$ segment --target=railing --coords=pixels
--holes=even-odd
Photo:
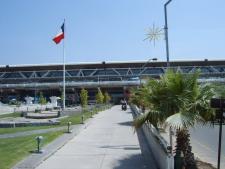
[[[145,83],[145,80],[140,80],[148,77],[157,78],[164,73],[168,69],[165,67],[146,67],[141,69],[139,66],[135,68],[117,68],[97,69],[88,69],[66,70],[66,82],[68,87],[105,87],[112,86],[116,87],[131,86],[138,86],[143,83]],[[33,70],[35,71],[30,71],[0,72],[0,88],[36,88],[45,88],[50,86],[53,88],[57,88],[62,86],[62,70],[43,70],[39,71]],[[197,70],[200,70],[200,76],[198,81],[201,83],[214,82],[218,82],[225,83],[225,66],[178,66],[176,67],[171,67],[171,69],[178,70],[185,74],[193,73]]]
[[[130,67],[122,68],[116,67],[118,68],[109,68],[103,69],[99,68],[93,69],[70,69],[66,70],[66,77],[69,78],[73,78],[77,77],[83,78],[95,77],[100,77],[133,76],[158,76],[165,73],[168,68],[166,67],[147,67],[143,68],[139,67]],[[43,70],[37,71],[39,70],[27,71],[17,71],[7,72],[7,68],[4,72],[0,72],[0,79],[41,79],[62,78],[63,74],[62,70]],[[206,76],[217,76],[221,77],[221,76],[225,77],[225,65],[220,65],[222,66],[182,66],[170,67],[170,69],[172,69],[176,71],[178,70],[183,73],[192,73],[198,70],[199,70],[201,75]]]
[[[98,81],[94,82],[90,81],[80,81],[82,82],[76,81],[66,81],[66,87],[114,87],[131,86],[139,86],[140,84],[140,80],[135,80],[131,81],[125,80],[121,80],[123,81]],[[47,82],[42,83],[34,82],[36,83],[31,82],[29,83],[20,83],[4,84],[0,84],[0,88],[4,89],[11,88],[49,88],[47,87],[56,88],[61,87],[63,86],[62,82],[58,82],[46,83]]]

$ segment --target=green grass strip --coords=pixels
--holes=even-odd
[[[0,119],[2,118],[11,117],[17,118],[15,117],[20,117],[21,113],[16,112],[14,113],[4,114],[0,115]]]
[[[23,137],[4,139],[0,139],[0,169],[9,169],[14,166],[14,165],[25,157],[31,154],[30,152],[36,150],[36,142],[35,137],[38,135],[32,135],[30,136]],[[59,136],[63,134],[63,131],[59,131],[55,132],[51,132],[43,134],[40,134],[44,137],[43,141],[42,146],[45,145],[49,143]]]
[[[46,129],[55,127],[59,127],[59,125],[54,125],[56,126],[51,125],[53,126],[35,126],[23,127],[9,128],[0,128],[0,134],[7,134],[19,132],[28,131],[35,130]]]

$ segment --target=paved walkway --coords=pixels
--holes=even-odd
[[[99,113],[90,123],[87,128],[82,131],[54,154],[38,166],[37,169],[93,169],[150,169],[149,165],[141,153],[140,144],[139,146],[138,138],[131,125],[132,117],[130,110],[126,111],[121,111],[121,106],[114,106],[109,110]]]
[[[49,144],[43,148],[43,153],[33,153],[29,156],[15,165],[12,169],[33,169],[40,165],[41,163],[52,155],[59,149],[64,146],[67,142],[73,138],[88,126],[88,125],[90,121],[88,119],[84,125],[79,124],[74,126],[71,134],[67,133],[66,133],[59,137]]]

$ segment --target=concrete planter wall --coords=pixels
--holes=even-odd
[[[167,149],[169,145],[167,142],[159,133],[154,127],[154,126],[149,123],[145,123],[142,127],[142,129],[147,140],[149,146],[153,154],[155,160],[157,164],[158,168],[163,169],[174,169],[174,160],[173,156],[169,153]],[[141,114],[138,108],[134,105],[130,105],[131,109],[134,114],[135,117],[139,116]]]

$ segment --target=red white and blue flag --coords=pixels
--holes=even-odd
[[[60,33],[57,34],[53,39],[53,40],[56,44],[60,43],[63,38],[64,40],[64,22],[61,27]]]

